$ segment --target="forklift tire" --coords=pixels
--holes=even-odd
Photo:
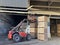
[[[21,38],[19,34],[15,33],[14,35],[13,33],[13,41],[16,42],[20,42],[21,40]]]
[[[26,38],[27,41],[30,41],[31,39],[31,35],[29,33]]]

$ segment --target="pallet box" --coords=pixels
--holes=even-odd
[[[43,41],[47,39],[47,34],[41,33],[43,34],[39,33],[37,35],[38,39]]]
[[[35,39],[37,36],[37,34],[33,32],[30,32],[32,38]]]
[[[57,33],[60,33],[60,24],[57,24]]]
[[[30,28],[30,33],[32,38],[36,38],[37,36],[37,28]]]
[[[46,40],[47,38],[47,33],[46,35],[47,31],[47,26],[48,18],[45,16],[39,16],[37,20],[38,20],[38,24],[37,28],[38,26],[37,31],[37,38],[40,40]]]
[[[35,28],[36,27],[36,23],[30,23],[30,28]]]
[[[39,21],[45,21],[43,22],[47,21],[48,18],[45,16],[40,16],[36,19]]]
[[[37,34],[38,39],[40,40],[44,40],[45,39],[44,34]]]
[[[37,33],[44,33],[44,28],[37,28]]]
[[[30,28],[30,32],[34,32],[35,34],[36,30],[35,28],[34,28]]]
[[[57,33],[57,36],[60,37],[60,33]]]
[[[47,26],[47,22],[38,22],[38,27],[46,27]]]

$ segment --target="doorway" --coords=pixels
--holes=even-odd
[[[50,19],[50,31],[51,37],[60,37],[60,19]]]

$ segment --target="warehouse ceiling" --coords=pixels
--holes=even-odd
[[[60,0],[30,0],[33,1],[46,1],[44,2],[48,1],[59,2],[60,2]]]
[[[41,8],[48,9],[46,8],[55,9],[60,9],[60,0],[31,0],[30,3],[31,6],[32,4],[34,8]]]
[[[32,11],[39,13],[37,12],[41,13],[46,14],[52,15],[50,14],[56,15],[60,15],[59,12],[60,14],[60,0],[30,0],[30,5],[34,6],[32,7],[33,8],[29,10]],[[56,13],[58,14],[55,14]]]
[[[28,14],[36,14],[49,15],[60,15],[60,0],[31,0],[29,1],[30,3],[29,2],[30,6],[26,9],[27,8],[22,9],[10,8],[1,8],[0,6],[0,12],[13,13]],[[27,9],[28,9],[28,10],[27,11]]]

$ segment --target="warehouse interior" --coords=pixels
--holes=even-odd
[[[26,15],[21,15],[21,14],[27,14],[28,15],[28,14],[31,14],[32,15],[33,14],[33,15],[36,15],[36,16],[39,15],[39,16],[53,16],[53,17],[56,16],[57,17],[58,16],[59,17],[60,16],[60,5],[59,4],[60,4],[60,1],[59,0],[29,0],[29,6],[30,8],[28,10],[26,10],[27,8],[21,9],[24,10],[24,11],[21,12],[21,10],[20,7],[14,7],[14,8],[11,8],[9,7],[8,9],[7,7],[1,7],[1,9],[0,9],[1,11],[0,12],[3,12],[6,13],[7,15],[9,15],[10,18],[11,20],[9,24],[12,24],[12,26],[16,26],[18,23],[25,18],[27,18],[27,16]],[[59,32],[60,28],[59,28],[60,26],[59,26],[60,25],[60,22],[59,21],[60,21],[60,19],[54,19],[54,18],[52,18],[50,19],[50,33],[52,37],[56,36],[56,37],[59,37],[60,34],[60,31]],[[42,21],[43,24],[41,26],[43,25],[43,28],[40,27],[38,27],[38,30],[39,30],[38,32],[40,33],[38,33],[39,35],[38,36],[40,40],[46,40],[44,39],[46,36],[45,36],[45,33],[47,33],[47,32],[44,32],[45,30],[44,28],[46,28],[44,22],[46,21],[44,19],[45,17],[39,17],[43,19],[39,20],[39,22],[38,22],[39,24],[41,23],[40,21]],[[32,27],[31,30],[33,29],[33,30],[31,34],[33,34],[35,36],[36,33],[35,33],[35,27]],[[44,30],[42,32],[39,32],[41,28],[41,30]],[[41,38],[42,36],[43,38]],[[17,14],[16,13],[17,13]],[[19,13],[20,13],[20,14]],[[32,18],[31,18],[32,19]],[[9,22],[9,21],[8,21]],[[39,25],[40,26],[40,25]],[[1,31],[0,31],[1,32]],[[34,33],[35,33],[35,34]],[[41,34],[42,33],[42,34]]]
[[[14,27],[18,25],[23,19],[27,19],[27,16],[25,15],[20,14],[8,13],[0,13],[0,35],[5,35],[6,36],[9,31]]]
[[[15,24],[12,24],[15,26],[19,24],[23,19],[27,19],[27,16],[22,14],[9,14],[9,17],[15,22],[11,22]]]
[[[50,19],[50,31],[51,37],[60,37],[60,19],[52,19],[54,18]]]
[[[56,18],[51,18],[50,21],[50,30],[51,38],[53,37],[56,38],[54,37],[60,37],[59,34],[60,36],[60,32],[59,29],[60,31],[59,27],[60,21],[59,23],[60,19],[60,18],[58,19],[57,17],[60,17],[60,7],[59,3],[60,5],[60,0],[30,0],[30,5],[34,6],[30,9],[30,12],[34,12],[33,13],[42,15],[47,16],[51,16]],[[46,32],[45,31],[45,33],[46,33]],[[41,35],[41,37],[42,37],[42,36]],[[40,37],[40,39],[41,39],[41,38]]]

